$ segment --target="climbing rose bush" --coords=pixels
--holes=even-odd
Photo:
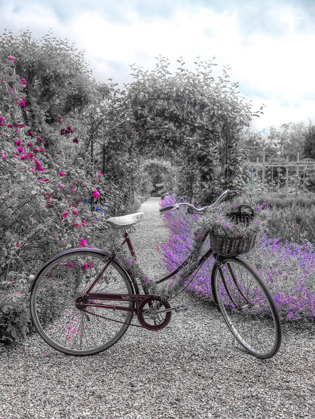
[[[1,175],[0,194],[0,244],[3,251],[0,256],[0,291],[1,341],[11,342],[29,332],[31,327],[28,304],[30,279],[37,269],[54,254],[69,247],[101,246],[105,226],[101,219],[105,213],[92,211],[95,199],[102,197],[106,184],[105,176],[95,171],[90,163],[79,156],[78,139],[73,142],[71,137],[77,128],[72,124],[63,129],[51,127],[50,139],[55,137],[55,144],[51,145],[49,152],[46,150],[47,138],[25,123],[25,101],[21,96],[27,82],[24,78],[15,86],[15,90],[9,87],[6,76],[1,74],[0,81],[0,171]],[[14,57],[8,58],[16,64]],[[101,208],[106,212],[106,205]]]

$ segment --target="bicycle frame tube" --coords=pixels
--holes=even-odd
[[[125,301],[123,302],[129,301],[136,302],[138,306],[145,299],[149,297],[155,297],[154,295],[126,294],[91,293],[81,297],[77,300],[80,305],[81,309],[83,305],[85,308],[89,307],[93,307],[110,309],[114,310],[127,311],[135,313],[137,312],[137,308],[132,308],[119,306],[111,305],[96,303],[89,301],[95,299],[95,300],[116,301]],[[85,303],[86,298],[88,300]]]
[[[155,282],[156,284],[161,283],[177,274],[182,269],[189,264],[190,255],[180,266],[173,271],[171,273]],[[194,267],[193,268],[191,273],[190,274],[194,272],[195,270],[199,269],[202,265],[213,253],[212,249],[210,248],[199,260],[197,265]]]
[[[132,256],[136,258],[134,259],[137,259],[137,257],[131,241],[131,239],[129,235],[127,230],[125,230],[124,236],[125,240],[123,242],[121,246],[123,246],[126,242],[127,244],[129,249]]]

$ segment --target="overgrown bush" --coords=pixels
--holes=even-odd
[[[21,79],[15,73],[15,58],[11,57],[12,64],[0,66],[0,123],[1,143],[0,166],[1,179],[0,186],[0,245],[3,250],[0,256],[0,306],[1,320],[0,325],[1,341],[7,343],[22,337],[31,330],[28,305],[30,278],[43,263],[56,253],[67,248],[91,245],[101,247],[104,242],[104,213],[94,211],[97,198],[103,203],[103,211],[115,213],[121,209],[123,204],[126,211],[133,202],[130,195],[129,181],[125,182],[122,176],[114,177],[112,172],[104,174],[94,169],[93,162],[86,155],[82,157],[83,140],[79,133],[82,122],[74,118],[64,119],[60,116],[56,122],[50,124],[49,131],[44,130],[45,135],[39,134],[33,121],[29,126],[29,120],[33,120],[34,112],[43,112],[35,106],[29,111],[25,103],[24,90],[27,80]]]

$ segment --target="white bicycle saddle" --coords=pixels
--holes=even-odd
[[[139,213],[130,214],[122,216],[116,217],[111,217],[106,220],[106,221],[110,223],[113,228],[125,227],[126,226],[132,225],[139,222],[142,218],[144,214],[143,212],[137,212]]]

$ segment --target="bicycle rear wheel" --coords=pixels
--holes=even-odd
[[[40,336],[53,348],[66,354],[83,356],[96,354],[107,349],[118,341],[124,334],[128,328],[133,315],[131,311],[124,311],[95,307],[80,307],[76,303],[77,298],[83,296],[108,263],[110,257],[106,252],[95,249],[72,249],[59,254],[46,263],[37,276],[32,287],[30,305],[33,322]],[[90,292],[95,293],[134,294],[132,286],[129,278],[119,264],[113,260],[102,274]],[[134,302],[128,301],[106,301],[92,299],[94,303],[111,304],[122,307],[134,308]]]
[[[214,286],[216,297],[224,319],[231,332],[237,340],[248,352],[257,357],[265,359],[270,358],[278,352],[281,342],[281,325],[279,315],[272,297],[266,286],[252,268],[248,266],[245,262],[236,258],[226,258],[222,261],[221,268],[215,265],[213,274]]]

